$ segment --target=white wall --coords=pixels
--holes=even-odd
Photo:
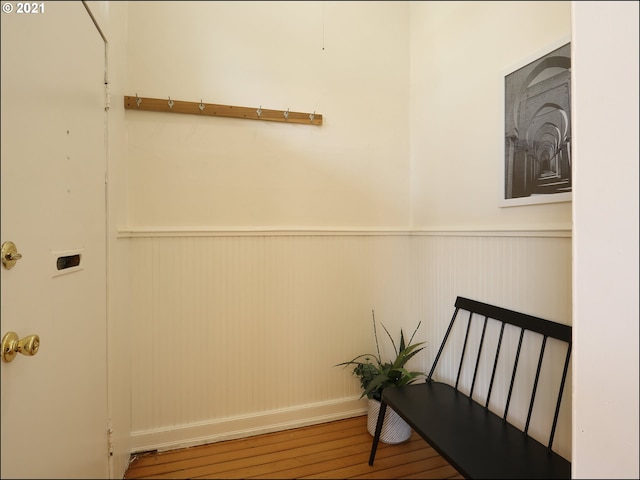
[[[244,121],[213,119],[204,124],[152,115],[149,119],[128,117],[130,133],[151,132],[142,139],[133,134],[131,226],[202,227],[382,227],[436,230],[426,237],[413,237],[409,254],[403,237],[379,238],[376,235],[358,238],[233,238],[235,262],[265,262],[262,247],[271,244],[270,252],[290,247],[310,263],[319,262],[323,273],[315,278],[317,270],[292,263],[275,270],[282,273],[275,277],[263,276],[264,286],[286,274],[308,268],[302,305],[299,296],[277,292],[292,313],[288,323],[310,303],[317,309],[326,303],[315,297],[317,283],[329,285],[343,267],[333,262],[355,257],[369,274],[357,279],[360,291],[328,311],[347,323],[357,316],[356,330],[368,328],[368,309],[376,305],[381,319],[410,328],[418,317],[432,320],[425,338],[437,342],[442,317],[448,317],[452,297],[460,292],[566,322],[572,307],[564,302],[571,290],[567,227],[571,225],[570,203],[497,209],[502,154],[501,87],[495,80],[507,67],[569,32],[567,2],[411,2],[411,185],[412,225],[403,209],[408,204],[403,187],[408,170],[403,160],[408,153],[403,133],[375,139],[391,126],[383,119],[384,130],[372,128],[367,114],[361,129],[361,110],[370,111],[369,95],[359,96],[361,80],[373,72],[376,59],[381,71],[389,66],[394,79],[383,76],[380,100],[399,109],[392,125],[407,125],[401,104],[407,100],[407,91],[392,93],[394,82],[402,83],[407,61],[400,55],[396,60],[389,55],[409,41],[402,34],[408,30],[397,16],[376,44],[376,29],[367,30],[366,22],[360,22],[358,5],[308,2],[305,11],[293,3],[286,15],[278,10],[256,14],[217,1],[224,24],[241,25],[260,38],[260,46],[268,36],[261,29],[267,24],[286,37],[290,28],[299,33],[297,22],[288,20],[309,17],[307,35],[296,35],[311,52],[309,37],[316,35],[324,39],[326,55],[294,55],[297,47],[270,44],[252,59],[247,58],[255,48],[229,49],[229,37],[193,44],[189,28],[181,28],[183,49],[171,57],[179,61],[178,68],[165,55],[176,40],[164,25],[168,45],[132,45],[131,66],[151,73],[128,88],[150,96],[184,95],[185,100],[205,96],[196,92],[216,82],[209,102],[313,110],[325,114],[325,126],[319,129],[285,128],[260,122],[246,127]],[[576,233],[574,275],[577,281],[575,295],[574,477],[612,476],[638,478],[637,109],[628,121],[616,121],[629,113],[611,107],[637,106],[637,2],[610,3],[575,2],[573,19]],[[208,174],[209,147],[203,148],[210,136],[225,161],[214,168],[224,177],[217,186],[225,189],[210,195],[197,188],[194,196],[208,208],[180,216],[174,202],[190,185],[178,159],[200,158],[195,171]],[[179,436],[169,431],[174,442],[195,437],[204,430],[208,435],[227,435],[257,418],[251,428],[276,426],[278,421],[303,421],[306,414],[336,414],[333,403],[285,412],[266,420],[254,412],[239,423],[216,421],[215,414],[195,431],[184,422]],[[591,196],[591,191],[602,191],[600,158],[609,158],[611,143],[599,139],[625,137],[625,141],[613,143],[619,168],[631,173],[606,186],[617,190]],[[267,159],[285,178],[304,183],[314,194],[279,184],[265,167],[268,191],[246,176],[260,159]],[[133,269],[134,282],[153,281],[156,289],[192,278],[193,266],[173,276],[179,267],[165,270],[171,278],[161,283],[151,269]],[[195,47],[203,59],[206,75],[183,75],[184,62]],[[179,141],[181,155],[168,155],[152,144],[166,134]],[[172,252],[185,241],[180,236],[151,251],[140,250],[168,261]],[[391,180],[384,191],[398,198],[379,214],[374,211],[387,204],[377,190],[388,173]],[[410,285],[392,259],[397,256],[414,263]],[[611,330],[602,328],[603,319],[616,321],[621,333],[607,343],[598,341]],[[374,199],[370,212],[347,191],[354,186]],[[297,172],[282,145],[293,142],[295,158],[305,158],[304,168]],[[179,318],[188,318],[192,304],[187,299],[170,304]],[[241,282],[223,293],[239,298],[257,284]],[[142,172],[147,164],[160,176],[147,191]],[[153,405],[145,415],[156,416],[147,433],[166,422]],[[314,64],[324,69],[321,76],[302,79]],[[611,363],[596,364],[594,351],[616,359]],[[622,65],[635,75],[601,76],[603,70],[622,72]],[[361,74],[349,69],[348,61],[363,62],[366,69]],[[143,316],[146,323],[163,304],[151,304]],[[277,330],[287,324],[277,322],[278,315],[262,315]],[[190,239],[193,245],[220,241],[221,237]],[[135,249],[140,242],[159,242],[162,232],[150,235],[157,240],[134,238]],[[145,417],[133,417],[143,438]],[[306,213],[291,204],[290,195],[301,200]],[[368,10],[364,13],[375,26],[382,20]],[[314,181],[304,175],[308,168],[321,173]],[[353,393],[353,380],[343,385],[345,396]],[[281,68],[300,61],[307,69]],[[389,145],[399,146],[397,156],[388,155]],[[551,295],[554,301],[541,305],[537,299]],[[372,156],[374,169],[366,169],[365,157]],[[319,194],[329,193],[329,202],[323,207]],[[496,229],[516,232],[495,238]],[[196,18],[183,18],[176,25],[200,21]],[[244,317],[234,314],[226,318],[233,324]],[[267,198],[269,208],[262,210],[256,205]],[[591,266],[594,258],[614,260]],[[190,207],[201,205],[193,198],[184,202]],[[366,24],[352,35],[349,26]],[[548,228],[559,237],[543,238]],[[222,198],[228,214],[215,205]],[[308,314],[315,321],[327,312]],[[453,238],[441,230],[459,230]],[[313,261],[306,254],[324,252]],[[385,154],[391,159],[391,167],[384,167]],[[298,245],[308,241],[323,248]],[[406,285],[412,294],[407,298],[402,292]],[[609,210],[629,213],[622,218]],[[377,155],[378,147],[384,147],[384,155]]]
[[[477,70],[485,84],[451,82],[451,90],[442,87],[430,98],[433,83],[416,80],[433,69],[428,60],[441,54],[441,42],[424,39],[427,31],[450,40],[448,30],[431,25],[431,16],[449,15],[474,35],[496,45],[523,29],[522,24],[507,25],[508,32],[496,33],[496,22],[474,22],[481,9],[466,10],[443,2],[195,2],[186,9],[183,2],[131,2],[129,12],[129,94],[153,97],[316,112],[324,114],[325,125],[317,127],[232,119],[127,111],[129,170],[129,223],[122,226],[120,237],[131,241],[133,309],[132,418],[134,450],[188,445],[360,414],[358,380],[332,365],[374,348],[370,320],[370,310],[394,332],[411,330],[422,319],[422,336],[432,346],[415,360],[417,366],[428,369],[457,295],[467,295],[570,324],[570,205],[522,207],[509,224],[497,205],[499,172],[484,179],[492,185],[476,189],[472,203],[461,194],[425,197],[423,193],[455,172],[500,169],[501,121],[483,122],[476,131],[498,154],[474,156],[448,128],[457,117],[478,117],[491,106],[484,89],[492,77],[501,93],[497,60]],[[522,49],[501,56],[510,63],[546,45],[551,36],[569,34],[569,5],[543,2],[516,9],[512,4],[488,4],[487,17],[525,13],[524,18],[560,17],[548,32],[532,28]],[[427,124],[410,104],[460,96],[460,89],[475,90],[464,105],[451,101],[445,109],[429,107],[442,124]],[[438,128],[427,137],[437,150],[454,143],[446,157],[422,151],[426,128]],[[565,418],[560,450],[570,457],[570,418]],[[462,64],[445,75],[465,74]],[[409,154],[410,132],[416,153]]]
[[[432,362],[452,311],[456,295],[466,295],[560,320],[570,319],[570,233],[546,237],[530,231],[526,236],[483,235],[469,236],[382,234],[266,234],[250,232],[242,236],[221,234],[137,234],[131,239],[134,306],[131,334],[135,347],[132,354],[132,446],[135,451],[191,445],[332,420],[363,413],[363,405],[357,402],[361,389],[349,371],[333,366],[363,353],[375,351],[371,325],[371,309],[398,339],[400,327],[409,334],[421,319],[423,324],[417,337],[428,342],[428,348],[413,365],[426,371]],[[557,439],[558,452],[570,457],[570,415],[562,417]],[[387,354],[391,346],[383,341]],[[548,271],[557,273],[548,279]]]
[[[250,107],[321,113],[325,121],[322,127],[261,121],[128,111],[130,182],[130,226],[135,227],[312,227],[406,227],[409,218],[408,31],[408,4],[401,2],[130,2],[129,7],[129,95],[134,95]]]
[[[571,202],[502,208],[497,205],[504,188],[502,171],[504,160],[504,76],[527,59],[561,39],[570,37],[570,2],[411,2],[411,176],[413,223],[415,229],[547,229],[571,227]]]
[[[574,433],[573,474],[575,478],[639,478],[639,353],[638,209],[639,173],[638,116],[639,94],[638,68],[639,48],[638,2],[572,2],[575,46],[573,65],[575,171],[573,264],[574,292]]]

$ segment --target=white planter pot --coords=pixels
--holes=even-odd
[[[388,406],[387,407],[380,437],[381,442],[389,444],[396,444],[401,443],[409,439],[411,435],[411,428],[397,413]],[[367,425],[369,433],[374,437],[380,406],[380,402],[374,399],[368,399],[368,414]]]

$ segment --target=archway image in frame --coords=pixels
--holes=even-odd
[[[547,197],[543,201],[563,201],[567,195],[560,195],[562,199],[550,198],[556,195],[570,193],[572,189],[571,160],[571,73],[570,42],[533,61],[505,76],[505,138],[504,199],[522,199],[543,196]]]

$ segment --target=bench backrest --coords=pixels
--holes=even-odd
[[[533,316],[458,296],[455,303],[455,310],[426,381],[431,381],[439,360],[451,333],[460,310],[468,312],[468,319],[459,357],[454,388],[459,391],[459,383],[464,364],[472,366],[473,376],[467,396],[473,398],[481,360],[492,363],[490,379],[486,388],[485,408],[489,408],[489,404],[495,380],[506,325],[511,325],[519,330],[519,338],[510,367],[510,380],[502,417],[506,422],[514,386],[524,336],[527,331],[541,336],[541,340],[536,369],[530,391],[528,412],[523,432],[528,435],[529,428],[548,338],[552,338],[566,343],[566,353],[557,395],[557,399],[547,447],[551,450],[553,442],[570,361],[572,338],[572,327]],[[494,352],[483,352],[487,327],[490,321],[498,321],[499,337],[494,343]],[[472,358],[465,363],[471,329],[473,322],[481,322],[482,329],[475,347],[475,360]]]

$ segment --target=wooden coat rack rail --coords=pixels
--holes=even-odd
[[[323,122],[322,114],[312,113],[294,112],[279,110],[265,109],[261,107],[255,108],[205,103],[173,100],[169,97],[164,99],[140,97],[136,96],[124,96],[124,103],[125,109],[188,114],[238,118],[312,125],[320,126]]]

